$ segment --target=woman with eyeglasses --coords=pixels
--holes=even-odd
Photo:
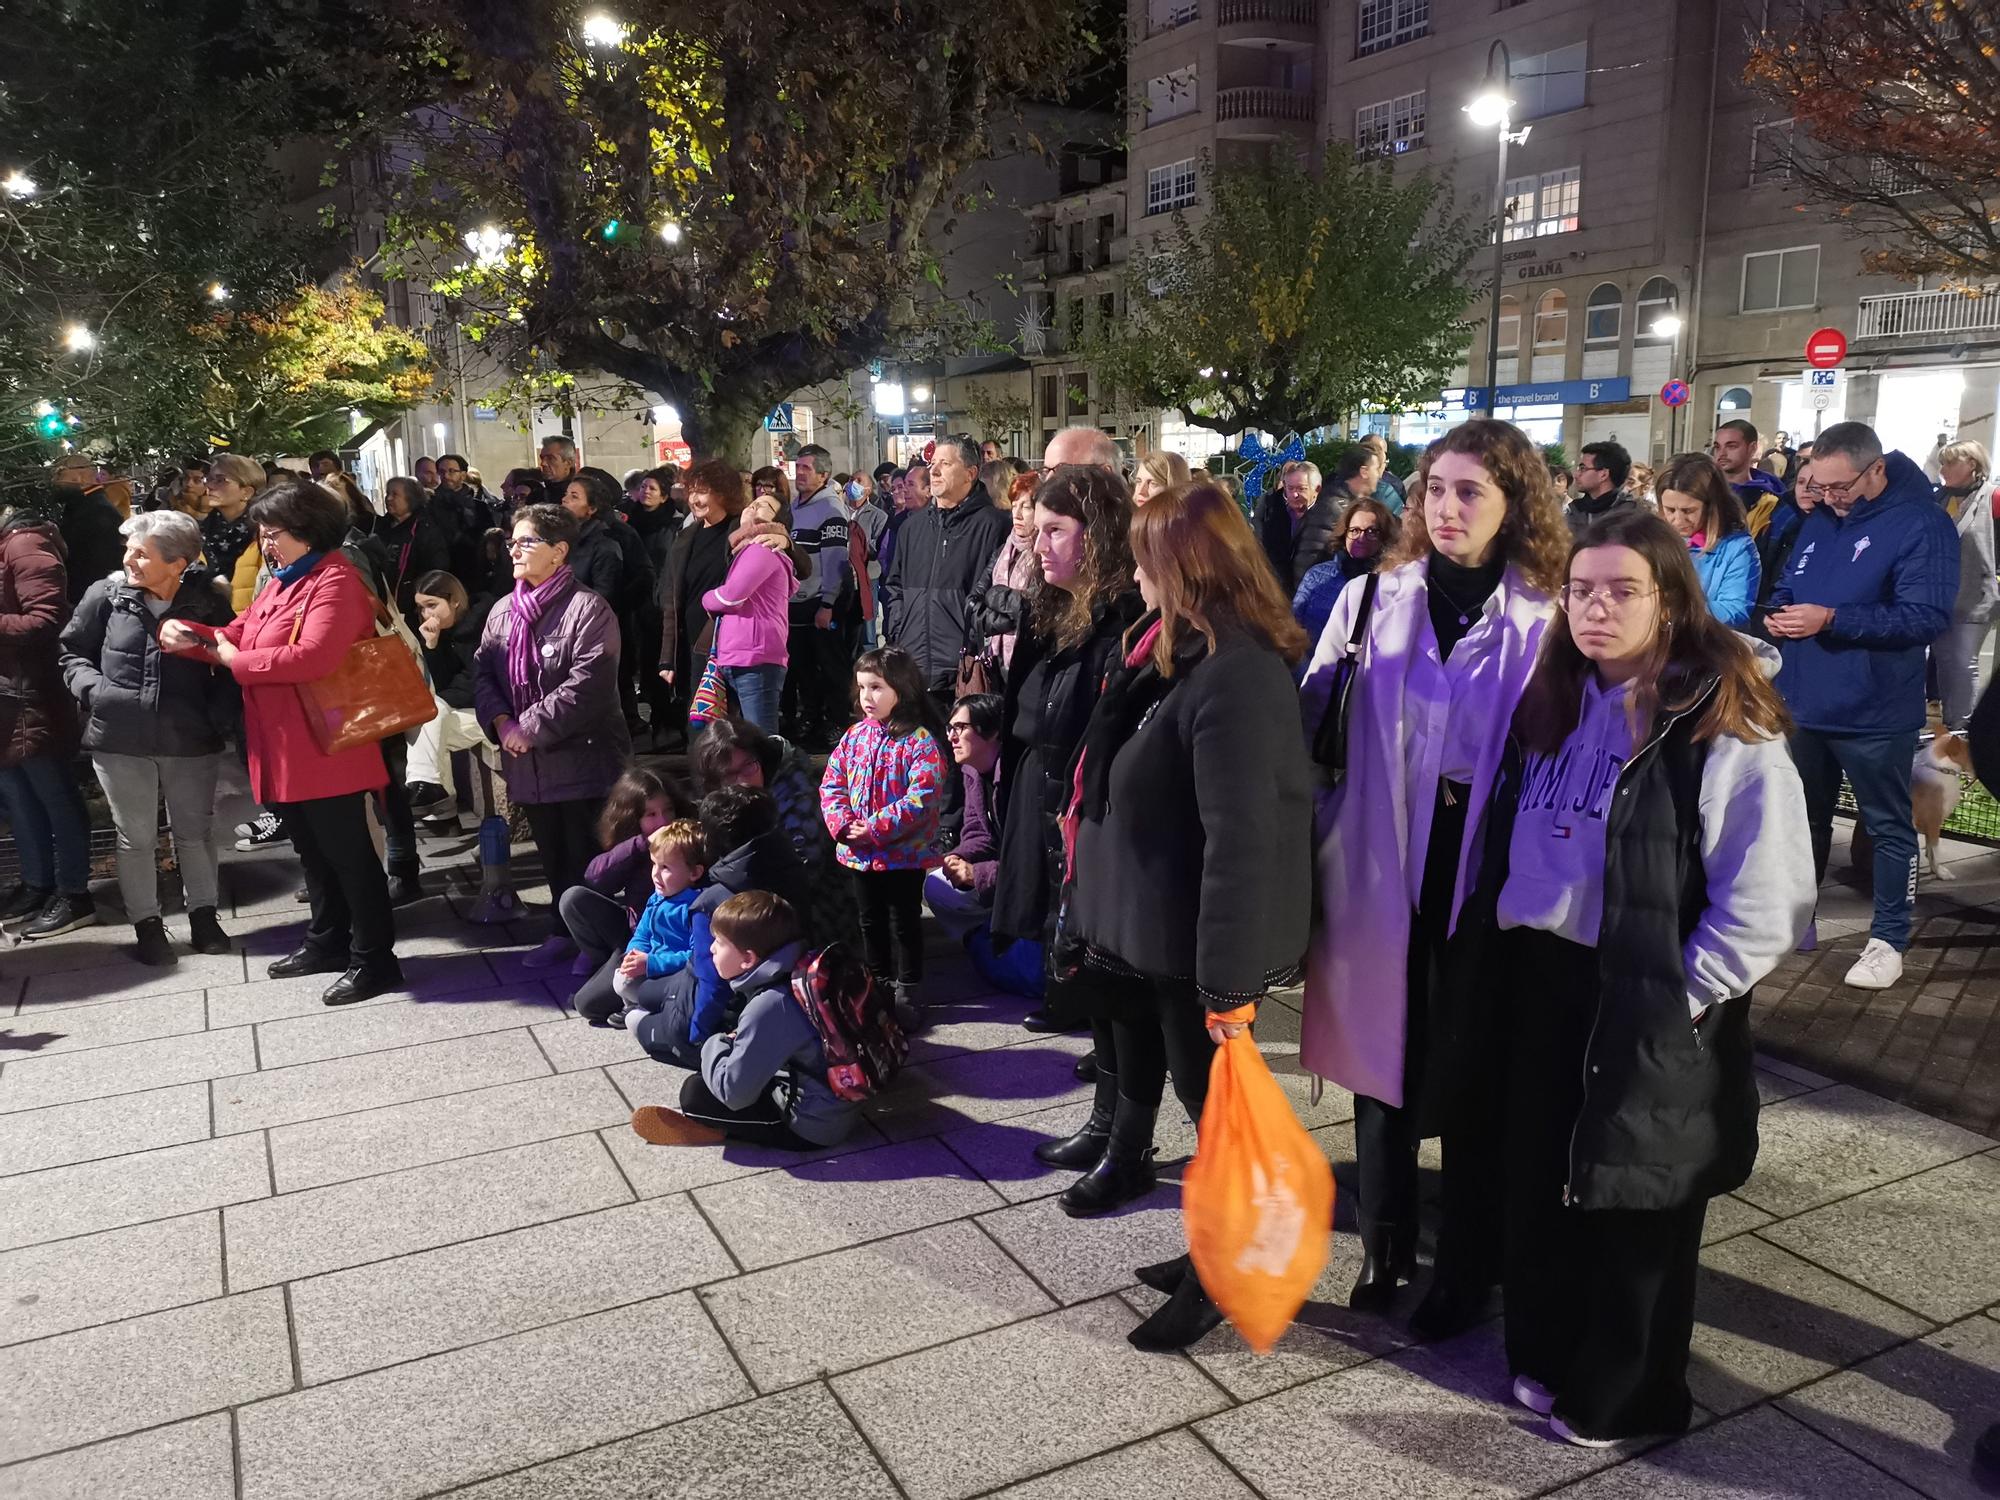
[[[1591,1448],[1685,1429],[1692,1409],[1686,1377],[1706,1203],[1747,1180],[1758,1148],[1748,993],[1799,940],[1816,896],[1804,794],[1785,741],[1791,721],[1753,646],[1710,612],[1684,539],[1663,519],[1642,513],[1613,516],[1588,530],[1570,556],[1559,617],[1512,721],[1512,737],[1491,794],[1484,862],[1460,926],[1475,943],[1492,932],[1490,972],[1512,991],[1502,1052],[1509,1085],[1506,1121],[1505,1337],[1514,1395],[1566,1441]]]
[[[1329,782],[1316,806],[1322,915],[1308,959],[1300,1058],[1309,1070],[1354,1092],[1362,1264],[1349,1305],[1380,1310],[1416,1268],[1419,1142],[1443,1136],[1443,1207],[1432,1286],[1410,1322],[1423,1337],[1443,1336],[1475,1323],[1498,1276],[1497,1070],[1490,1065],[1498,1031],[1485,990],[1467,981],[1451,937],[1477,871],[1481,818],[1500,764],[1508,721],[1529,678],[1562,576],[1570,538],[1546,464],[1535,444],[1511,424],[1482,418],[1459,425],[1425,452],[1422,490],[1405,509],[1402,540],[1383,565],[1376,588],[1358,579],[1339,596],[1301,687],[1306,732]],[[1357,651],[1342,764],[1330,765],[1340,736],[1327,733],[1335,676],[1351,651]]]
[[[476,656],[475,706],[482,729],[499,745],[510,801],[523,807],[551,889],[555,930],[524,962],[541,969],[570,961],[578,951],[560,913],[562,894],[581,881],[587,862],[597,854],[596,819],[630,752],[630,739],[618,698],[619,629],[612,607],[601,595],[580,585],[567,566],[581,527],[568,510],[544,504],[516,513],[509,547],[516,586],[490,612]]]
[[[1335,523],[1331,556],[1307,569],[1291,602],[1294,616],[1315,642],[1319,637],[1339,595],[1349,580],[1374,572],[1387,551],[1393,547],[1401,535],[1401,524],[1386,504],[1372,497],[1353,500]]]
[[[1689,453],[1674,457],[1658,479],[1659,513],[1688,543],[1692,562],[1710,610],[1720,622],[1736,630],[1749,624],[1760,585],[1758,550],[1748,531],[1742,504],[1719,467],[1707,454]]]
[[[376,634],[379,602],[341,547],[350,527],[347,502],[304,476],[285,474],[263,489],[248,511],[269,579],[244,612],[219,631],[187,618],[168,619],[159,630],[162,651],[204,654],[229,671],[240,688],[252,795],[278,817],[301,860],[311,917],[305,936],[293,953],[267,966],[272,978],[338,974],[320,998],[329,1006],[358,1002],[402,987],[387,876],[370,834],[366,799],[390,780],[381,745],[371,742],[329,754],[315,738],[297,688],[334,673],[355,644]]]

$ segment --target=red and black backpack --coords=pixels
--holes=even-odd
[[[827,1062],[826,1083],[839,1099],[859,1102],[884,1090],[907,1059],[910,1045],[894,1014],[890,990],[877,984],[865,963],[837,943],[803,959],[792,974],[792,994],[811,1020],[823,1044]]]

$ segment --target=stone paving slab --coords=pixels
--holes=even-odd
[[[1764,1407],[1723,1422],[1554,1493],[1568,1500],[1768,1500],[1772,1497],[1820,1495],[1848,1500],[1915,1500],[1918,1493],[1773,1408]]]
[[[20,1017],[7,1047],[38,1059],[98,1047],[203,1031],[207,1027],[203,992],[198,989],[190,993],[117,1000]]]
[[[0,1303],[0,1344],[12,1344],[222,1296],[223,1290],[219,1216],[210,1212],[154,1221],[0,1254],[0,1286],[5,1288],[5,1301]]]
[[[51,972],[28,976],[21,1006],[22,1017],[37,1017],[42,1011],[86,1003],[180,993],[243,982],[247,976],[241,953],[218,955],[183,954],[174,966],[162,968],[143,966],[122,954],[122,949],[100,955],[105,960],[91,967],[77,967],[78,955],[72,950],[66,963],[58,951],[50,949]]]
[[[1736,1195],[1777,1216],[1789,1216],[1989,1148],[1987,1139],[1847,1086],[1838,1086],[1789,1099],[1762,1112],[1759,1119],[1759,1153],[1755,1172]]]
[[[265,976],[260,962],[245,983],[209,990],[210,1025],[251,1024],[290,1018],[324,1017],[330,1014],[320,998],[334,976],[323,974],[273,980]],[[492,968],[484,953],[464,953],[412,957],[402,961],[406,989],[341,1009],[347,1013],[359,1013],[378,1007],[404,1003],[413,997],[431,999],[497,989]],[[509,991],[528,988],[518,984]]]
[[[216,1413],[27,1462],[4,1471],[0,1492],[26,1500],[235,1500],[236,1490],[231,1417],[226,1413]]]
[[[734,1272],[729,1257],[684,1196],[615,1207],[291,1283],[291,1304],[302,1382],[308,1385],[661,1296]]]
[[[1177,1500],[1254,1500],[1255,1492],[1234,1475],[1201,1441],[1185,1430],[1176,1430],[996,1492],[993,1500]]]
[[[201,1141],[0,1179],[0,1249],[69,1238],[264,1197],[270,1192],[267,1156],[261,1138],[253,1136]]]
[[[387,1050],[468,1035],[517,1029],[530,1021],[562,1014],[562,1008],[540,984],[495,997],[490,988],[462,996],[413,999],[371,1008],[352,1018],[322,1008],[317,1015],[263,1023],[257,1029],[261,1067],[269,1069]]]
[[[238,1414],[243,1500],[405,1500],[625,1437],[750,1397],[748,1382],[690,1293],[682,1293],[394,1367],[244,1407]]]
[[[0,1063],[0,1113],[110,1097],[185,1083],[253,1073],[257,1065],[251,1029],[240,1027],[103,1047],[43,1058],[33,1057]]]
[[[547,1062],[523,1029],[428,1043],[355,1057],[345,1057],[230,1078],[215,1088],[216,1130],[223,1135],[384,1107],[548,1074]]]
[[[120,1096],[115,1107],[105,1107],[94,1100],[0,1115],[0,1177],[204,1139],[210,1134],[209,1091],[204,1083],[189,1084]]]

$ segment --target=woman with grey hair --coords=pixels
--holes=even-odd
[[[203,549],[203,531],[191,517],[175,510],[139,514],[124,523],[123,571],[92,582],[60,636],[63,675],[83,714],[82,742],[105,792],[117,835],[117,873],[127,915],[136,928],[138,960],[155,967],[177,961],[160,915],[157,873],[158,805],[164,793],[189,914],[190,943],[198,953],[227,953],[231,945],[218,920],[217,853],[210,833],[217,778],[227,738],[240,720],[239,694],[230,674],[194,657],[162,653],[158,635],[165,620],[178,619],[218,627],[231,620],[230,605],[196,561]]]

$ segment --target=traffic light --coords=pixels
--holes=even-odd
[[[614,217],[604,224],[600,232],[602,240],[608,244],[623,244],[639,238],[642,226]]]
[[[44,400],[35,406],[33,423],[36,434],[45,441],[57,441],[67,436],[73,428],[80,425],[80,419],[62,410],[54,403]]]

